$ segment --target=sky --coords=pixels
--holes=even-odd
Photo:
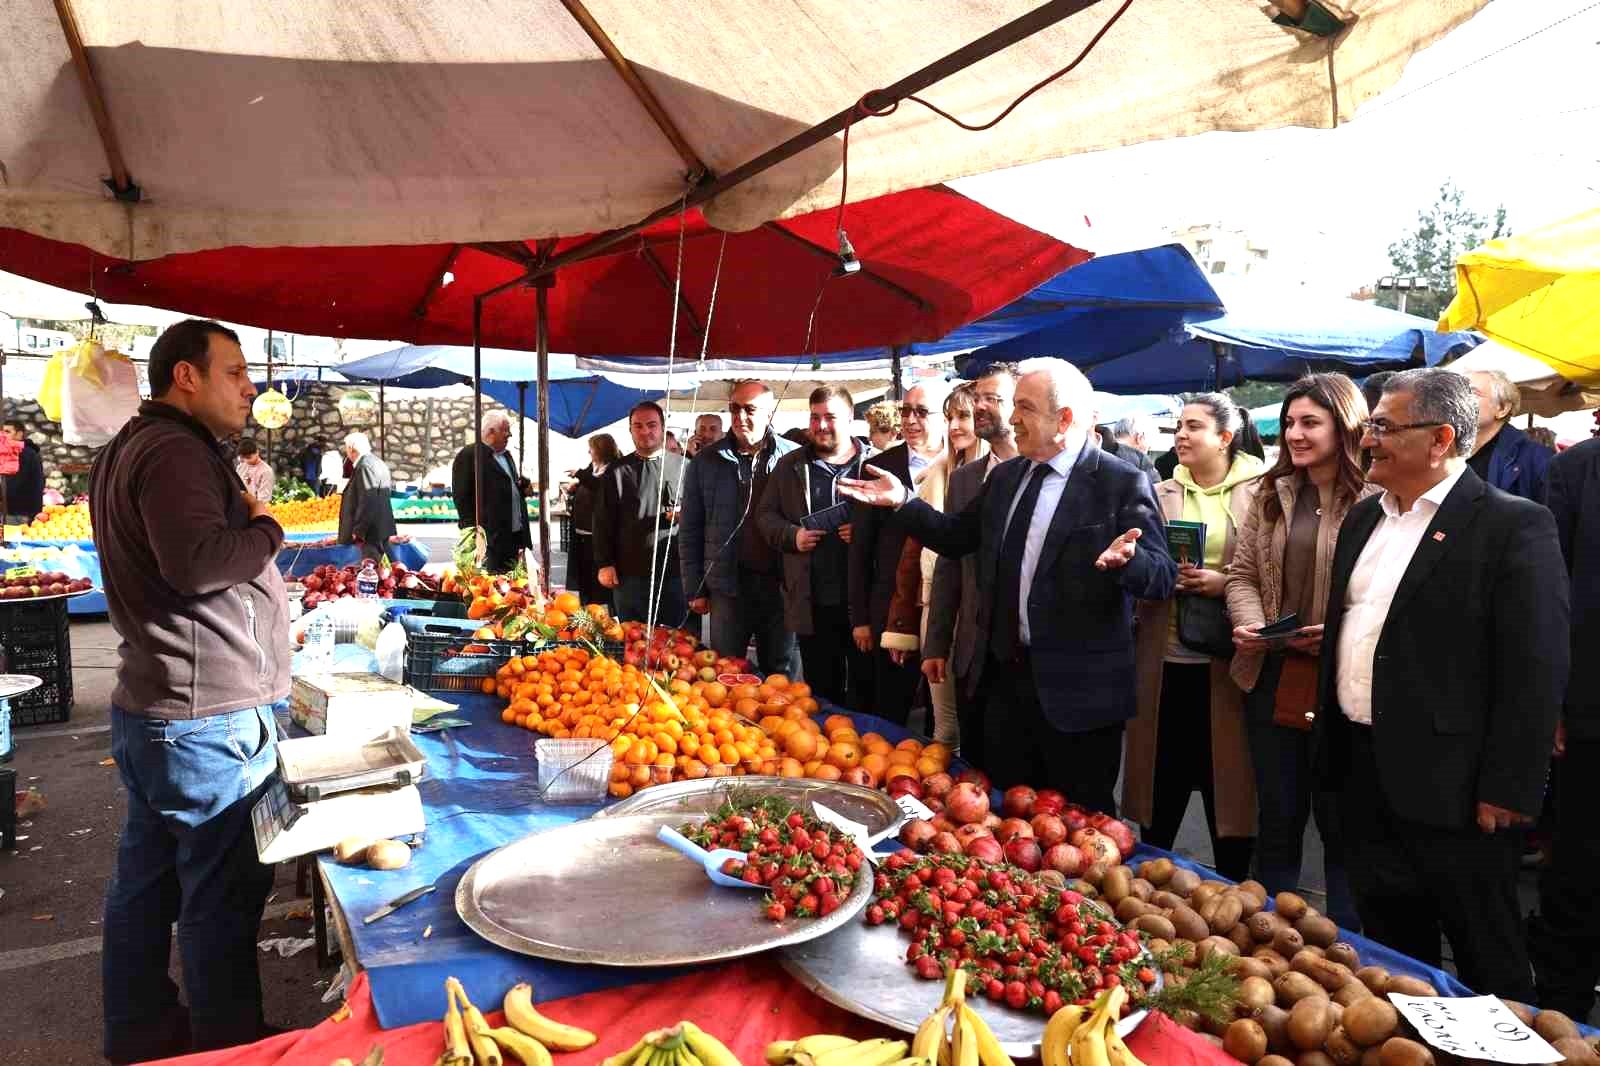
[[[1486,215],[1503,202],[1514,231],[1530,230],[1600,203],[1600,0],[1498,0],[1410,62],[1401,80],[1338,130],[1289,129],[1246,133],[1214,133],[1049,161],[953,182],[960,191],[1017,220],[1102,255],[1165,243],[1175,226],[1212,222],[1244,230],[1274,250],[1315,262],[1319,289],[1344,296],[1390,272],[1387,246],[1414,228],[1417,213],[1448,178],[1465,191],[1468,205]]]

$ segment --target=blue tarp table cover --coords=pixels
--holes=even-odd
[[[305,535],[289,534],[285,547],[277,557],[278,568],[286,577],[303,576],[310,573],[318,566],[326,564],[338,567],[360,564],[362,558],[360,547],[353,545],[313,548],[296,546],[296,540],[323,540],[328,534],[311,534]],[[430,557],[427,548],[418,542],[393,543],[389,545],[387,554],[392,561],[398,562],[413,570],[420,569],[428,563]]]

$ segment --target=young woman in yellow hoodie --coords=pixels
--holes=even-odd
[[[1242,711],[1242,694],[1228,675],[1228,662],[1185,647],[1177,637],[1177,596],[1203,596],[1222,601],[1238,526],[1247,513],[1264,461],[1242,448],[1246,414],[1224,394],[1208,393],[1191,397],[1182,409],[1174,444],[1179,463],[1172,478],[1157,485],[1156,497],[1166,519],[1205,523],[1204,564],[1180,566],[1176,598],[1139,604],[1137,641],[1138,713],[1127,729],[1122,813],[1141,824],[1141,840],[1170,850],[1194,791],[1201,792],[1213,845],[1214,867],[1231,880],[1249,877],[1256,822],[1254,783]]]

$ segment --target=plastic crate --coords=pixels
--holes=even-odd
[[[15,836],[16,824],[16,769],[8,767],[0,767],[0,850],[14,850],[16,846]]]
[[[602,740],[582,738],[543,738],[534,742],[540,797],[545,803],[600,803],[605,801],[614,757],[607,743]]]
[[[4,653],[4,671],[12,673],[32,675],[42,679],[40,687],[10,699],[12,728],[67,722],[74,702],[69,618],[65,598],[36,603],[11,601],[0,608],[0,647]]]
[[[407,648],[404,672],[404,682],[422,691],[438,693],[480,692],[484,678],[490,678],[514,655],[524,654],[524,644],[514,641],[474,640],[470,630],[453,624],[447,619],[428,621],[422,618],[409,625],[405,623],[414,616],[408,615],[401,620],[407,631]],[[490,649],[487,653],[459,654],[460,647],[469,643],[483,645]]]

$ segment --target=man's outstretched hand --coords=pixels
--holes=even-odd
[[[1132,528],[1115,539],[1096,560],[1096,569],[1103,571],[1121,569],[1131,562],[1136,552],[1136,544],[1141,535],[1141,529]]]
[[[903,483],[893,476],[872,465],[867,465],[862,473],[873,475],[869,478],[855,479],[840,477],[835,481],[841,493],[851,499],[871,506],[884,507],[898,507],[905,503],[909,493]]]

